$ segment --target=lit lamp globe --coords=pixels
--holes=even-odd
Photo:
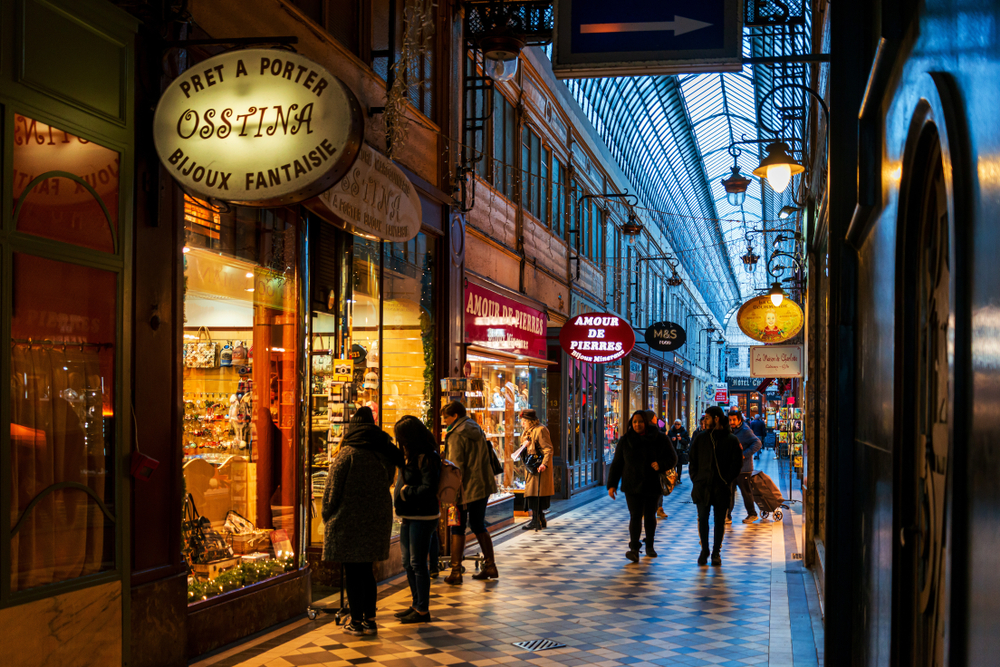
[[[484,57],[484,65],[486,74],[495,81],[500,83],[510,81],[515,78],[518,68],[519,54],[526,44],[524,40],[517,36],[507,33],[483,37],[480,42]]]
[[[753,170],[754,175],[767,180],[773,190],[777,193],[781,193],[787,188],[792,176],[805,172],[804,167],[796,162],[788,153],[789,146],[781,141],[769,144],[766,148],[768,154],[757,169]]]
[[[779,307],[783,302],[785,295],[779,282],[773,282],[768,294],[772,303],[775,307]]]

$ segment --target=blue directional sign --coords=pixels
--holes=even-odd
[[[558,78],[578,78],[716,71],[739,71],[742,67],[742,17],[738,0],[555,0],[555,25],[553,59],[553,70]]]

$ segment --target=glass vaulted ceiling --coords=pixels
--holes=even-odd
[[[647,211],[642,217],[657,224],[695,282],[709,307],[722,320],[741,303],[769,285],[765,262],[773,247],[774,234],[754,235],[754,252],[762,258],[753,274],[744,271],[742,258],[747,248],[746,233],[754,229],[773,229],[798,224],[796,217],[777,222],[779,208],[794,201],[801,177],[796,177],[781,196],[751,175],[764,153],[762,144],[743,144],[737,160],[743,175],[753,179],[742,207],[729,205],[720,181],[728,176],[734,161],[727,148],[735,141],[773,137],[765,132],[757,133],[757,104],[774,86],[786,83],[808,84],[805,65],[747,65],[738,73],[569,80],[565,82],[618,163]],[[744,32],[744,56],[762,57],[809,53],[809,17],[806,11],[805,22],[797,26],[747,27]],[[803,93],[792,90],[771,98],[762,112],[766,125],[801,140],[805,125],[804,118],[791,119],[779,108],[808,103]],[[801,144],[792,144],[793,155],[801,160]],[[779,249],[792,251],[790,243]]]

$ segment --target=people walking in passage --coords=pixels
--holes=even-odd
[[[663,432],[658,423],[655,411],[651,410],[643,410],[642,412],[646,420],[647,428],[650,434]],[[663,503],[664,497],[661,491],[657,501],[656,517],[659,519],[667,519],[668,515],[663,508]]]
[[[360,407],[352,418],[338,454],[331,463],[322,504],[322,518],[325,525],[323,559],[343,563],[345,578],[344,582],[352,619],[343,629],[352,636],[377,634],[376,615],[377,586],[373,571],[373,562],[388,559],[392,519],[392,496],[390,492],[395,468],[403,465],[404,457],[385,432],[376,425],[370,407]]]
[[[698,522],[701,550],[698,560],[699,565],[706,565],[709,559],[708,526],[709,512],[714,516],[714,539],[710,557],[714,566],[721,566],[721,551],[731,495],[731,487],[742,467],[742,453],[739,440],[731,434],[727,417],[719,406],[711,406],[706,411],[706,428],[698,433],[690,446],[689,474],[693,483],[691,497],[698,510]]]
[[[394,425],[395,438],[404,452],[405,460],[397,477],[394,492],[394,507],[396,515],[401,519],[400,538],[401,555],[412,598],[411,607],[395,615],[404,624],[429,622],[431,618],[429,610],[430,584],[428,558],[432,537],[436,533],[440,514],[437,493],[441,463],[434,436],[416,416],[405,416]]]
[[[690,443],[690,438],[680,419],[675,419],[673,425],[667,435],[678,457],[677,465],[676,469],[678,478],[678,484],[681,483],[683,464],[683,460],[687,457],[687,453]]]
[[[464,405],[456,400],[443,407],[443,417],[446,427],[446,458],[457,465],[462,475],[462,483],[457,503],[459,525],[451,526],[451,572],[445,580],[449,585],[459,585],[463,583],[462,568],[467,528],[471,527],[479,543],[483,557],[483,563],[479,573],[473,575],[473,579],[481,580],[499,578],[492,541],[485,522],[485,515],[489,496],[497,491],[496,479],[493,474],[488,450],[490,446],[480,426],[468,416]]]
[[[526,484],[524,494],[525,503],[532,515],[531,521],[522,528],[526,530],[530,529],[539,530],[547,527],[544,510],[549,508],[550,499],[554,492],[554,480],[552,466],[553,448],[548,428],[540,422],[534,409],[526,409],[521,412],[522,435],[522,445],[527,447],[527,454],[543,457],[536,472],[526,471]]]
[[[742,447],[743,461],[741,471],[732,487],[728,519],[728,523],[732,522],[732,511],[735,505],[735,495],[737,486],[739,487],[747,513],[742,522],[746,524],[757,522],[758,516],[754,503],[749,478],[754,469],[753,462],[755,454],[760,451],[762,444],[760,440],[744,421],[742,414],[738,409],[731,409],[728,418],[731,431],[738,439]]]
[[[609,496],[615,500],[619,483],[626,499],[630,515],[629,527],[630,541],[626,557],[633,562],[638,562],[641,532],[645,528],[646,556],[657,557],[654,546],[656,529],[656,505],[662,494],[658,472],[668,470],[676,465],[676,455],[665,435],[651,427],[643,411],[636,411],[630,419],[628,431],[619,441],[610,467],[607,487]]]

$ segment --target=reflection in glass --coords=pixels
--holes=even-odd
[[[106,252],[114,252],[118,217],[120,156],[117,152],[55,127],[15,113],[12,181],[15,211],[20,207],[16,224],[19,231]]]
[[[113,273],[18,253],[14,257],[13,317],[11,323],[11,479],[11,589],[16,591],[79,577],[114,568],[114,525],[106,514],[115,515],[113,466],[115,425],[114,370],[117,318],[117,279]]]

